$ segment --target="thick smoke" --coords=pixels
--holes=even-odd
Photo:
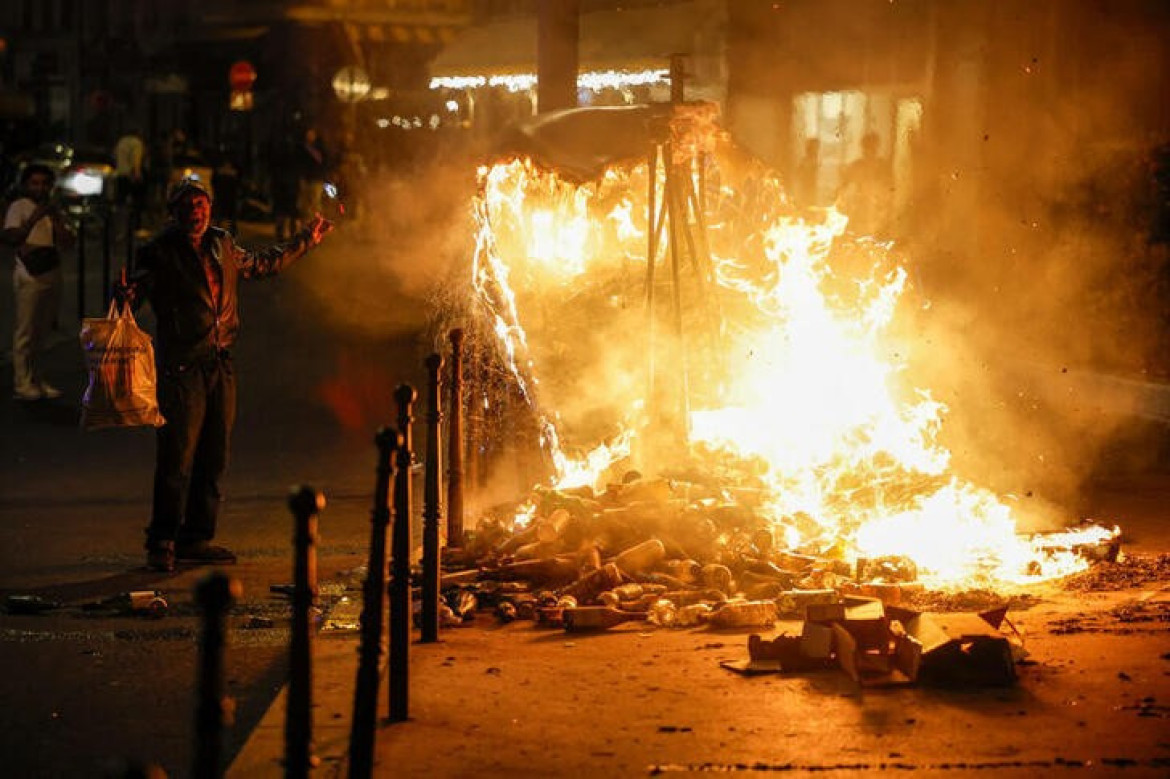
[[[1026,40],[978,54],[989,97],[973,123],[950,135],[948,144],[919,144],[914,162],[920,194],[901,240],[929,307],[917,313],[916,375],[952,408],[943,434],[958,468],[975,480],[1021,497],[1022,508],[1050,500],[1066,514],[1077,506],[1081,490],[1090,479],[1149,466],[1166,454],[1166,252],[1148,242],[1154,210],[1151,152],[1168,138],[1146,128],[1165,126],[1166,52],[1166,13],[1128,14],[1063,19],[1064,26],[1081,31],[1083,50],[1055,56],[1037,40]]]

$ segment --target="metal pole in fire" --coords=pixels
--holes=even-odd
[[[480,477],[481,435],[482,423],[481,416],[483,407],[482,398],[483,387],[485,383],[482,368],[479,328],[473,320],[470,324],[470,334],[465,333],[465,352],[466,376],[463,387],[463,395],[467,398],[466,409],[466,457],[464,481],[473,495],[481,488]]]
[[[318,762],[312,754],[312,672],[311,661],[312,607],[317,594],[316,544],[319,512],[325,507],[324,494],[308,486],[293,488],[288,503],[294,517],[294,578],[292,602],[292,631],[290,643],[290,666],[285,731],[285,777],[300,779],[308,777],[310,768]]]
[[[371,538],[361,617],[361,641],[355,689],[353,720],[351,724],[348,776],[352,779],[363,779],[372,776],[377,722],[376,710],[380,683],[380,660],[383,650],[384,617],[387,580],[387,538],[392,514],[391,491],[395,470],[394,457],[401,444],[401,438],[393,428],[381,428],[374,437],[378,454],[371,524]]]
[[[195,754],[192,775],[196,779],[210,779],[221,776],[220,765],[222,742],[222,730],[225,718],[225,699],[223,695],[223,652],[225,640],[225,618],[228,608],[240,597],[242,587],[239,581],[220,572],[213,572],[200,581],[195,589],[195,599],[203,613],[203,622],[200,636],[197,693]]]
[[[685,101],[685,76],[686,54],[675,53],[670,55],[669,64],[670,90],[670,102],[675,105],[679,105]]]
[[[688,362],[684,334],[682,310],[680,236],[686,225],[679,222],[685,218],[678,207],[678,201],[674,194],[676,187],[675,180],[679,173],[674,162],[674,144],[669,142],[664,146],[665,166],[664,207],[669,213],[669,252],[671,279],[675,361],[679,372],[679,385],[677,389],[678,406],[671,410],[671,432],[677,437],[676,444],[685,443],[689,411]]]
[[[425,458],[423,517],[423,541],[421,602],[421,642],[429,643],[438,642],[440,586],[440,530],[441,508],[440,504],[441,392],[440,386],[443,361],[441,356],[435,352],[426,359],[427,377],[427,446]]]
[[[679,205],[677,194],[679,170],[676,163],[674,143],[668,142],[664,146],[665,183],[663,196],[665,209],[669,212],[669,245],[673,294],[674,327],[680,375],[678,419],[673,420],[681,442],[686,442],[689,424],[689,387],[687,351],[683,336],[683,321],[682,317],[680,237],[686,229],[686,217]],[[676,107],[684,102],[685,90],[685,55],[673,54],[670,58],[671,101]]]
[[[448,547],[461,548],[463,544],[463,408],[462,400],[463,392],[463,349],[464,331],[457,328],[450,331],[449,338],[452,347],[451,360],[451,380],[449,401],[448,454],[447,516]]]
[[[395,395],[398,406],[398,427],[400,438],[394,494],[394,516],[392,536],[392,569],[390,587],[389,718],[393,723],[409,719],[409,657],[412,614],[410,577],[412,545],[411,523],[412,519],[411,495],[412,425],[412,405],[418,395],[412,386],[404,384],[396,388]]]
[[[654,302],[654,279],[658,248],[658,237],[656,206],[658,157],[659,146],[655,140],[648,155],[647,198],[647,262],[645,288],[645,306],[647,318],[647,376],[646,395],[647,403],[654,403],[655,371],[655,342],[654,335],[655,327],[653,306]]]

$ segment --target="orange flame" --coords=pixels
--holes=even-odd
[[[695,173],[679,175],[687,221],[700,216],[710,230],[682,242],[680,230],[663,229],[659,263],[669,250],[683,259],[652,283],[646,269],[649,176],[662,193],[665,175],[644,165],[609,170],[599,181],[575,186],[521,159],[480,170],[482,189],[474,208],[479,228],[473,264],[474,289],[493,323],[501,354],[535,413],[556,471],[557,487],[596,483],[615,461],[636,455],[653,403],[646,381],[648,360],[683,374],[689,447],[727,461],[753,462],[765,496],[763,508],[791,547],[829,551],[846,559],[901,554],[915,560],[926,584],[937,587],[1024,583],[1074,572],[1087,564],[1070,549],[1078,543],[1105,543],[1119,531],[1097,528],[1069,538],[1063,548],[1019,535],[1012,506],[950,471],[950,454],[937,441],[948,409],[923,388],[905,387],[904,364],[890,344],[889,329],[907,300],[907,276],[886,244],[844,238],[848,218],[832,209],[807,219],[785,212],[785,197],[775,178],[748,173],[737,182],[729,175],[708,185]],[[681,340],[667,347],[660,316],[646,306],[657,284],[661,299],[673,291]],[[562,447],[562,429],[602,428],[603,437],[572,436],[588,453],[571,458]],[[594,411],[567,425],[562,415],[581,405]],[[698,310],[718,310],[717,325],[706,325]]]

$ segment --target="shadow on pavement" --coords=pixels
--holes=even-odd
[[[163,573],[150,570],[144,566],[134,569],[93,579],[73,582],[65,582],[33,588],[27,591],[9,590],[0,590],[0,596],[18,595],[37,595],[49,600],[55,601],[67,606],[74,606],[129,591],[157,589],[167,581],[185,572],[183,568],[179,568],[173,573]]]
[[[73,404],[60,400],[40,400],[38,401],[25,401],[16,403],[19,413],[25,414],[31,421],[59,427],[80,427],[80,410]]]

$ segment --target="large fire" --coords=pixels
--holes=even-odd
[[[702,470],[727,476],[725,495],[770,520],[776,536],[787,548],[832,555],[848,561],[896,554],[912,559],[928,587],[1008,586],[1065,575],[1088,565],[1072,548],[1106,541],[1118,531],[1093,525],[1060,538],[1019,535],[1017,506],[953,472],[950,453],[938,442],[949,409],[906,377],[907,345],[893,335],[901,315],[922,305],[890,245],[846,233],[848,218],[834,209],[809,214],[791,207],[777,177],[734,154],[721,139],[667,172],[656,160],[609,168],[599,179],[578,185],[520,158],[481,169],[473,275],[477,298],[492,322],[501,355],[535,414],[558,487],[601,484],[628,469],[665,476]]]

